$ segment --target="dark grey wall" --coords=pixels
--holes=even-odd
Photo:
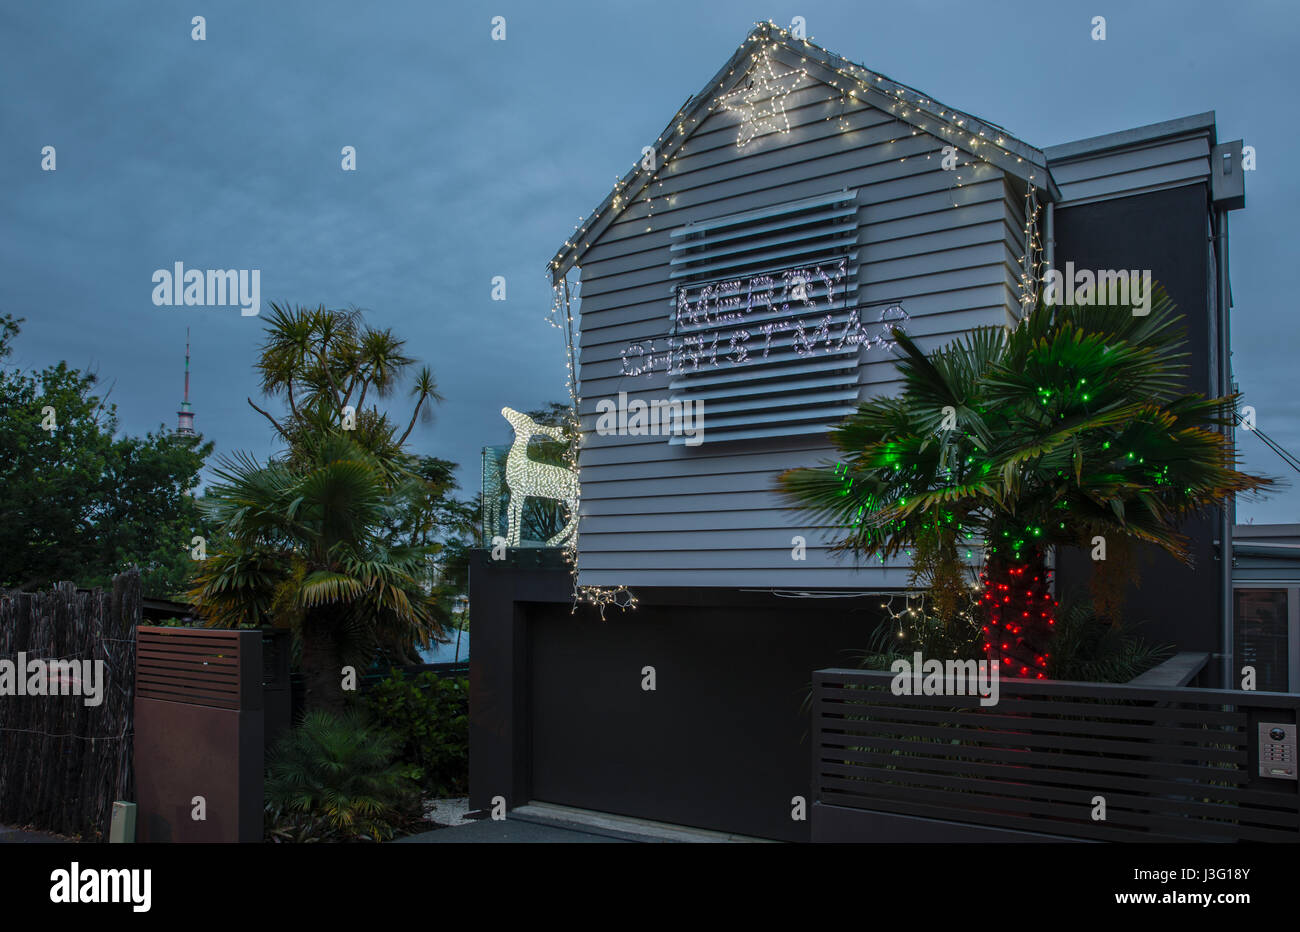
[[[879,598],[791,599],[734,590],[637,589],[638,607],[630,612],[608,611],[604,621],[590,608],[573,614],[569,600],[516,602],[510,612],[501,604],[511,593],[539,585],[540,573],[479,559],[470,569],[475,638],[471,672],[471,805],[488,809],[492,795],[507,795],[511,808],[531,799],[735,833],[795,841],[809,840],[809,822],[791,820],[791,798],[800,795],[810,800],[811,758],[806,701],[814,669],[853,664],[879,618]],[[567,571],[549,570],[552,591],[565,590]],[[642,690],[643,667],[655,667],[656,690]]]
[[[1208,241],[1208,190],[1202,183],[1167,190],[1056,210],[1056,268],[1063,268],[1067,260],[1087,269],[1151,269],[1153,279],[1163,284],[1187,322],[1188,390],[1208,393],[1214,384],[1211,368],[1211,339],[1213,330],[1209,289],[1213,280]],[[1182,650],[1216,651],[1218,647],[1218,562],[1213,542],[1217,532],[1217,512],[1191,521],[1183,529],[1192,541],[1193,567],[1186,567],[1154,547],[1135,548],[1141,575],[1139,587],[1129,589],[1125,612],[1125,625],[1139,625],[1151,640],[1175,644]],[[1085,592],[1093,569],[1088,553],[1071,549],[1058,554],[1058,592],[1076,588]]]
[[[491,561],[488,551],[472,551],[469,581],[474,641],[469,666],[470,694],[470,808],[489,811],[496,797],[503,797],[509,809],[526,803],[531,797],[529,770],[531,733],[528,694],[530,668],[526,630],[527,605],[534,601],[560,603],[572,593],[571,579],[558,551],[515,548],[504,561]]]

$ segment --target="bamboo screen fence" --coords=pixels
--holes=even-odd
[[[115,578],[112,590],[78,590],[70,583],[59,583],[52,590],[34,593],[0,592],[0,823],[34,828],[95,841],[107,838],[114,800],[134,798],[132,762],[132,723],[136,626],[141,619],[142,599],[139,571],[132,570]],[[98,684],[101,702],[87,705],[85,694],[94,687],[68,663],[60,674],[48,675],[51,660],[102,662]],[[45,668],[45,695],[31,695],[27,678],[17,688],[16,677]],[[21,653],[25,669],[16,668]]]

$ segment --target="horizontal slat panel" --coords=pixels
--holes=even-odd
[[[209,667],[205,666],[191,667],[138,663],[137,674],[140,678],[151,678],[163,680],[207,682],[222,684],[238,684],[239,668]]]
[[[909,803],[927,803],[948,810],[944,818],[958,820],[982,817],[997,825],[1008,813],[1031,817],[1038,822],[1037,832],[1071,831],[1074,826],[1084,824],[1092,807],[1088,788],[1080,788],[1071,794],[1036,787],[1041,796],[1034,799],[979,793],[948,792],[911,785],[900,787],[873,783],[869,794],[864,794],[863,802],[890,800]],[[1244,839],[1251,840],[1289,840],[1293,832],[1285,828],[1270,830],[1244,825],[1229,825],[1207,818],[1194,819],[1164,816],[1152,811],[1132,811],[1118,804],[1112,808],[1108,800],[1106,826],[1110,832],[1147,830],[1161,835],[1199,841]],[[843,792],[851,791],[860,782],[827,775],[823,779],[828,789]],[[1068,818],[1062,814],[1069,811],[1079,811],[1080,818]]]
[[[214,665],[186,665],[150,663],[142,658],[137,663],[138,675],[161,678],[237,683],[239,674],[238,667],[226,667]]]
[[[237,686],[229,687],[198,681],[170,680],[157,680],[142,678],[137,683],[138,695],[145,697],[160,697],[171,696],[178,697],[178,701],[198,701],[196,697],[217,697],[238,704],[239,690]]]
[[[237,664],[238,652],[237,646],[214,647],[204,646],[194,649],[186,649],[169,645],[164,649],[153,647],[138,647],[138,656],[142,658],[155,658],[161,661],[183,663],[196,663],[209,662],[215,664]]]
[[[1029,759],[1023,749],[988,746],[974,743],[963,747],[963,758],[984,762],[1026,765]],[[934,754],[952,753],[951,748],[945,749],[934,743],[927,744],[910,739],[877,738],[869,742],[872,747],[900,754],[919,755],[932,747]],[[1149,775],[1152,770],[1152,762],[1147,760],[1110,758],[1104,761],[1105,771]],[[1204,778],[1204,769],[1198,765],[1161,763],[1160,776],[1193,782]],[[1052,753],[1050,762],[1059,767],[1077,766],[1080,771],[1103,766],[1098,758],[1084,753],[1074,755],[1061,753]],[[867,743],[861,735],[840,735],[827,732],[823,736],[827,756],[834,756],[833,748],[850,748],[865,747]],[[1234,770],[1223,768],[1216,770],[1216,781],[1244,784],[1248,781]]]
[[[238,668],[227,671],[221,668],[209,667],[190,668],[171,666],[149,666],[142,663],[138,667],[138,677],[142,680],[147,678],[159,681],[209,683],[216,685],[229,684],[233,689],[238,683]]]
[[[1001,812],[996,823],[999,828],[1017,830],[1043,835],[1066,834],[1070,837],[1098,841],[1155,842],[1177,840],[1176,837],[1081,822],[1046,824],[1040,818]],[[828,788],[818,798],[828,804],[854,808],[870,808],[874,811],[930,819],[959,821],[969,813],[951,807],[888,799],[866,799],[862,796],[837,792]],[[976,821],[967,817],[966,821]]]
[[[889,704],[863,703],[861,713],[848,711],[854,703],[823,702],[823,711],[833,711],[838,716],[865,715],[886,730],[891,723],[942,724],[956,723],[965,728],[1005,728],[1010,724],[1006,715],[982,714],[973,709],[962,709],[959,714],[944,710],[930,710]],[[1033,719],[1033,729],[1038,732],[1084,735],[1108,735],[1116,737],[1129,737],[1143,740],[1162,739],[1183,742],[1188,740],[1188,729],[1164,727],[1147,722],[1134,725],[1118,723],[1105,716],[1097,715],[1097,721],[1080,718],[1077,709],[1073,712],[1063,711],[1056,715],[1036,715]],[[1206,732],[1206,740],[1244,747],[1249,741],[1243,733],[1226,728]],[[1244,724],[1244,718],[1239,716],[1236,724]]]
[[[841,190],[826,194],[699,222],[680,227],[672,232],[672,237],[684,240],[701,233],[709,233],[711,241],[717,242],[750,235],[756,230],[760,232],[791,224],[790,216],[796,214],[809,218],[814,222],[836,214],[836,210],[816,210],[816,208],[830,208],[851,200],[851,196]],[[674,249],[687,247],[679,243]]]
[[[143,699],[150,699],[228,709],[240,709],[240,704],[238,697],[230,697],[222,695],[212,695],[190,691],[149,690],[137,692],[137,697]]]
[[[856,224],[849,226],[843,224],[822,229],[814,237],[792,241],[788,239],[765,240],[750,244],[750,249],[729,249],[723,254],[708,253],[703,257],[679,257],[671,262],[670,279],[706,275],[717,277],[727,277],[740,274],[754,274],[778,271],[791,265],[805,264],[828,252],[854,243],[856,236]]]
[[[1280,811],[1286,815],[1285,823],[1290,825],[1293,818],[1300,824],[1300,814],[1287,814],[1285,796],[1245,789],[1240,786],[1224,786],[1215,773],[1206,768],[1190,768],[1194,775],[1190,777],[1165,779],[1140,770],[1136,775],[1096,771],[1088,771],[1088,783],[1100,792],[1111,789],[1166,793],[1184,796],[1197,788],[1197,777],[1202,782],[1215,781],[1214,795],[1226,802],[1255,804],[1262,808]],[[1026,765],[978,762],[966,759],[956,760],[949,757],[923,757],[915,754],[905,755],[837,747],[825,751],[822,760],[849,761],[898,767],[921,773],[977,774],[985,777],[1015,781],[1025,776]],[[1050,783],[1078,782],[1080,771],[1034,765],[1030,772],[1035,780]]]
[[[1265,820],[1275,829],[1290,831],[1300,828],[1300,815],[1273,806],[1261,811],[1239,805],[1240,796],[1233,803],[1189,801],[1187,784],[1165,783],[1169,789],[1156,796],[1125,792],[1121,789],[1106,787],[1107,823],[1143,826],[1161,825],[1178,827],[1188,817],[1206,820],[1210,824],[1218,823],[1216,834],[1236,835],[1236,826],[1223,824],[1222,820],[1242,821]],[[1008,774],[1006,779],[990,779],[967,775],[937,774],[911,769],[911,758],[896,762],[895,774],[910,786],[941,791],[960,791],[963,801],[977,800],[982,796],[996,810],[1004,800],[1032,798],[1035,803],[1049,803],[1038,810],[1048,818],[1061,817],[1062,803],[1068,806],[1082,804],[1085,812],[1092,808],[1091,797],[1104,789],[1099,782],[1089,779],[1087,787],[1048,785],[1035,769],[1032,784],[1016,782],[1023,774]],[[820,767],[827,776],[827,787],[851,792],[861,787],[860,769],[850,764],[822,762]],[[876,792],[873,788],[862,795],[870,796]],[[1149,791],[1154,785],[1147,785],[1141,789]],[[915,798],[911,793],[903,798]]]
[[[1175,708],[1166,708],[1109,702],[1103,703],[1083,699],[1072,701],[1056,697],[1034,700],[1019,696],[1015,698],[1017,711],[1036,716],[1067,715],[1090,715],[1102,719],[1149,721],[1173,721],[1204,726],[1237,726],[1243,720],[1238,713],[1181,705]],[[885,715],[890,713],[892,694],[882,690],[846,690],[840,687],[827,685],[818,688],[816,699],[839,703],[845,711],[857,704],[880,708]],[[968,701],[967,709],[979,709],[977,698],[967,697],[914,695],[898,698],[910,707],[950,707]]]
[[[753,237],[781,233],[779,240],[790,242],[825,235],[821,230],[822,224],[845,225],[845,221],[856,218],[858,209],[854,204],[801,214],[794,222],[784,219],[765,222],[737,230],[720,231],[710,235],[711,240],[719,246],[712,253],[718,255],[749,251],[746,241]],[[688,251],[695,248],[695,244],[689,241],[673,242],[670,250],[677,254],[672,261],[674,265],[691,262]],[[697,232],[703,225],[692,226],[671,231],[670,236],[674,238]],[[811,226],[815,229],[805,229]]]
[[[815,673],[813,704],[817,750],[813,764],[818,799],[833,805],[1099,840],[1174,838],[1186,840],[1300,840],[1300,803],[1295,784],[1259,779],[1254,773],[1251,729],[1256,718],[1295,723],[1300,698],[1290,694],[1244,693],[1121,685],[1001,680],[998,704],[981,707],[978,696],[903,696],[890,691],[891,673],[835,670]],[[1089,814],[1096,794],[1106,798],[1106,821],[1093,823]]]
[[[1151,741],[1120,741],[1092,737],[1086,742],[1089,751],[1108,751],[1117,754],[1139,756],[1158,761],[1196,760],[1217,763],[1245,764],[1246,752],[1191,745],[1166,745]],[[1076,737],[1055,734],[1051,725],[1031,727],[1027,721],[1023,730],[995,730],[967,726],[954,722],[962,731],[964,740],[978,743],[984,746],[1052,750],[1067,750],[1081,746]],[[900,734],[917,738],[952,739],[953,729],[937,726],[838,718],[825,718],[826,727],[841,730],[844,734],[866,738],[876,735],[889,736]]]
[[[236,649],[239,642],[237,637],[206,637],[190,639],[183,639],[175,637],[147,638],[142,637],[139,648],[146,651],[155,651],[185,653],[208,652],[218,652],[224,649]]]
[[[233,709],[241,708],[241,651],[247,636],[231,630],[178,628],[161,630],[140,628],[137,635],[136,695],[141,698]]]

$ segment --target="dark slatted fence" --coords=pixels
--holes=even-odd
[[[19,695],[11,678],[0,695],[0,824],[26,825],[91,841],[107,837],[114,800],[134,798],[132,766],[132,714],[136,628],[141,612],[140,575],[134,570],[116,578],[112,591],[76,589],[72,583],[61,583],[49,592],[0,592],[0,662],[9,664],[16,675],[19,659],[28,670],[32,661],[63,664],[58,675],[46,675],[45,695]],[[102,702],[86,705],[85,661],[102,663]]]
[[[1242,692],[1133,685],[1001,680],[998,704],[984,708],[977,696],[893,695],[893,673],[835,669],[814,674],[814,836],[826,840],[884,840],[866,837],[888,825],[894,840],[905,840],[909,830],[938,841],[944,836],[939,819],[956,828],[974,826],[1079,839],[1145,841],[1300,841],[1300,804],[1296,780],[1261,776],[1258,754],[1269,733],[1260,723],[1283,724],[1294,734],[1300,695]],[[1104,802],[1104,819],[1097,819],[1099,796]],[[841,830],[855,820],[861,832]]]

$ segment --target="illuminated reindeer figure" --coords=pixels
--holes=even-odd
[[[507,546],[520,545],[523,506],[526,497],[551,499],[564,503],[569,511],[568,523],[555,535],[546,542],[547,546],[561,546],[573,533],[578,523],[578,477],[573,470],[532,460],[528,456],[528,445],[533,436],[541,434],[566,443],[570,440],[561,429],[540,424],[531,418],[509,407],[504,407],[501,413],[514,429],[515,438],[506,457],[505,483],[509,491]]]

